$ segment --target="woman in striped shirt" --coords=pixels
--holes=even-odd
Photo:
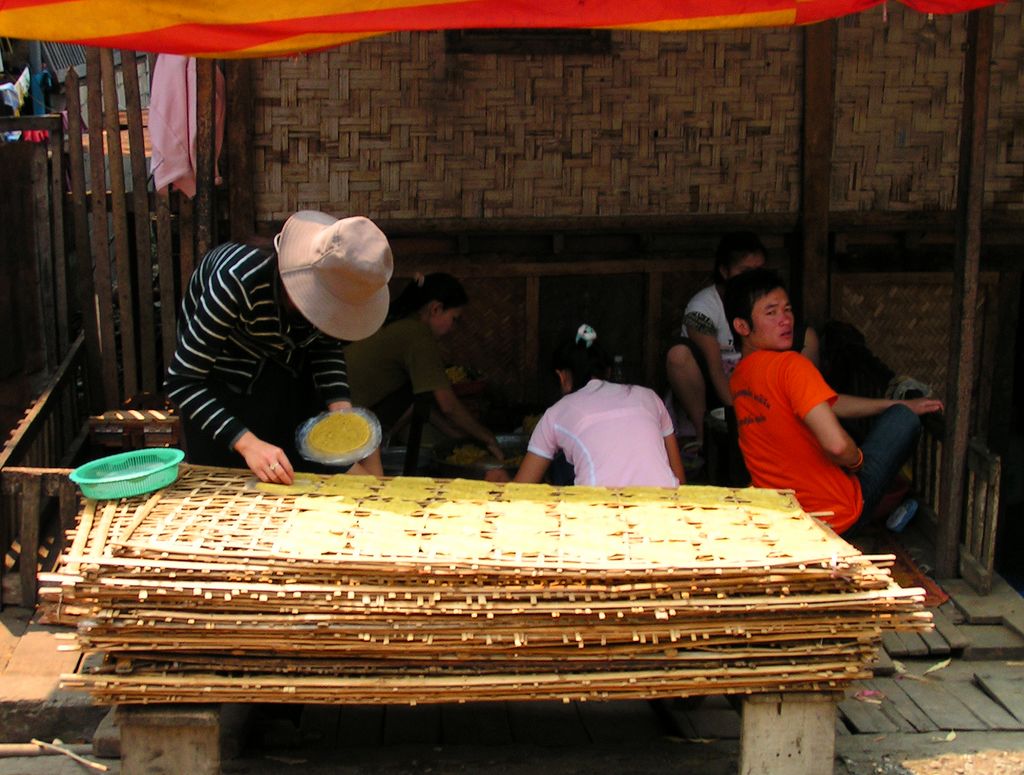
[[[338,220],[322,212],[300,211],[289,217],[270,250],[239,243],[227,243],[208,252],[195,269],[183,300],[175,352],[167,373],[167,392],[182,416],[189,461],[200,464],[236,467],[241,461],[263,481],[290,484],[294,479],[295,429],[302,421],[323,411],[351,407],[343,347],[346,343],[367,337],[379,328],[388,310],[388,284],[394,263],[386,236],[369,220],[360,216]],[[379,455],[375,453],[357,469],[381,475]]]

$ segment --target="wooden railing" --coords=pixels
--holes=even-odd
[[[991,591],[995,570],[995,542],[998,523],[1001,462],[1000,457],[989,451],[981,439],[972,437],[968,447],[964,501],[963,534],[959,549],[958,573],[981,595]],[[923,433],[913,460],[913,483],[923,514],[937,526],[940,520],[947,518],[940,500],[944,429],[942,420],[928,415],[923,420]]]
[[[967,455],[967,477],[964,496],[965,504],[964,535],[959,554],[959,573],[979,594],[988,594],[992,588],[994,573],[996,532],[998,523],[1001,468],[1000,457],[990,452],[979,439],[970,439]]]
[[[944,422],[932,415],[927,415],[922,418],[922,434],[912,461],[913,483],[924,516],[928,516],[936,525],[942,512],[940,500],[940,488],[942,465],[943,440],[945,433]]]
[[[57,531],[57,551],[65,529],[71,526],[78,509],[77,487],[68,479],[68,469],[84,442],[88,428],[89,401],[83,336],[79,335],[48,385],[27,412],[0,454],[0,548],[17,558],[18,582],[4,584],[8,564],[0,561],[0,605],[17,603],[24,606],[34,606],[36,598],[36,575],[41,533],[44,521],[57,507],[62,529]],[[4,595],[5,586],[16,594]]]

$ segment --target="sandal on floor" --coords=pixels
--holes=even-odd
[[[891,531],[897,533],[902,532],[914,517],[918,508],[918,502],[913,499],[907,499],[902,502],[889,516],[886,521],[886,527]]]

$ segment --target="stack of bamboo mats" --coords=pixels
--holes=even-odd
[[[82,649],[103,654],[102,666],[64,677],[65,686],[87,689],[101,703],[194,702],[408,703],[522,699],[602,699],[801,690],[837,691],[866,674],[885,628],[925,630],[931,626],[920,589],[900,589],[886,567],[891,557],[866,557],[802,511],[790,493],[704,487],[608,489],[407,478],[319,477],[300,474],[293,487],[257,484],[241,471],[187,466],[178,482],[150,497],[87,503],[57,572],[42,577],[49,617],[77,623]]]

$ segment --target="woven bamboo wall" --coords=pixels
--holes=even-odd
[[[526,279],[522,277],[468,277],[461,280],[471,301],[450,335],[443,340],[442,347],[449,363],[468,366],[481,372],[486,378],[495,398],[514,403],[522,401],[526,389],[525,378],[535,367],[527,364],[525,350],[523,346],[526,303]]]
[[[835,211],[900,211],[951,210],[955,208],[966,20],[965,15],[928,17],[895,3],[889,5],[886,19],[881,8],[840,19],[837,47],[835,133],[830,204]],[[990,100],[985,206],[997,211],[1024,210],[1024,96],[1020,90],[1024,56],[1021,2],[1010,2],[995,9],[992,77]]]
[[[313,208],[393,219],[574,216],[792,211],[798,204],[800,31],[784,29],[674,34],[612,33],[612,55],[536,56],[446,55],[442,33],[391,35],[294,60],[262,60],[257,66],[254,154],[258,221],[280,221],[297,208]]]
[[[952,299],[952,276],[947,273],[876,274],[834,275],[832,286],[833,318],[853,324],[862,331],[870,349],[898,374],[910,375],[932,386],[938,396],[945,398],[950,339],[950,307]],[[998,300],[996,284],[999,276],[987,273],[982,275],[979,287],[978,336],[979,342],[985,339],[985,326],[994,325],[991,313]]]
[[[800,29],[657,34],[613,32],[611,55],[447,55],[442,33],[391,35],[292,60],[262,60],[258,63],[254,146],[258,221],[280,221],[296,209],[309,207],[386,219],[505,218],[794,212],[798,206],[802,66]],[[926,17],[894,3],[842,19],[838,24],[835,147],[831,199],[836,211],[915,211],[954,208],[965,28],[964,15]],[[996,7],[986,206],[1000,211],[1024,209],[1024,91],[1020,87],[1024,49],[1021,0]]]
[[[991,96],[989,153],[986,162],[986,206],[998,211],[1013,210],[1019,212],[1024,210],[1024,2],[1017,0],[996,9],[994,21],[994,42]]]
[[[895,3],[888,5],[888,22],[883,21],[881,8],[840,20],[837,47],[835,148],[833,154],[832,207],[837,210],[952,210],[955,206],[962,85],[965,16],[928,16],[907,10]]]

